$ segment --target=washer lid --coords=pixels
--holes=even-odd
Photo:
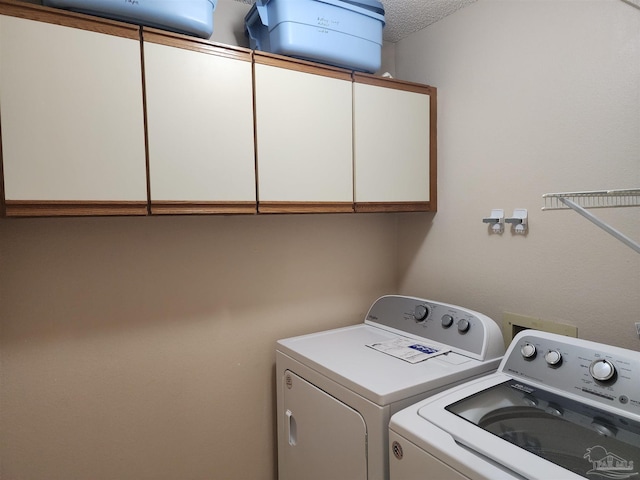
[[[548,391],[514,380],[510,380],[445,407],[447,411],[451,412],[490,433],[535,455],[582,476],[597,475],[612,478],[621,478],[638,475],[640,464],[640,423]]]
[[[341,385],[382,406],[417,395],[435,391],[467,379],[496,369],[500,358],[484,362],[452,352],[434,357],[414,364],[376,350],[368,345],[385,342],[402,337],[395,333],[369,325],[363,324],[349,327],[281,340],[277,342],[277,351],[317,371]],[[438,347],[447,348],[439,344],[432,344]]]
[[[595,478],[637,478],[640,467],[640,417],[636,415],[623,416],[618,409],[601,409],[593,403],[583,402],[514,380],[499,372],[466,383],[416,404],[393,416],[389,428],[409,438],[420,448],[450,465],[460,463],[473,471],[484,468],[485,463],[496,465],[509,474],[503,478],[526,478],[532,480]],[[609,474],[616,468],[621,475],[611,476],[603,475],[606,467]],[[442,449],[448,443],[454,447]]]

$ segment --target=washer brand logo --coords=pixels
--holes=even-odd
[[[514,389],[530,394],[536,391],[535,390],[535,389],[526,385],[525,385],[518,383],[514,383],[509,386]]]
[[[586,475],[593,474],[612,479],[626,479],[638,475],[638,471],[634,471],[634,462],[626,460],[611,452],[609,452],[603,447],[599,445],[587,449],[586,453],[583,457],[593,464],[593,468]]]

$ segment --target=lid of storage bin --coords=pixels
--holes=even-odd
[[[384,15],[385,12],[383,4],[377,0],[337,0],[337,3],[344,3],[348,4],[371,11],[377,14]],[[256,0],[253,6],[265,6],[272,0]],[[326,3],[334,3],[333,0]],[[322,1],[324,0],[317,0]]]
[[[383,15],[385,14],[384,7],[380,1],[376,0],[342,0],[344,3],[348,3],[374,12]]]

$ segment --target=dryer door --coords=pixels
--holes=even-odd
[[[285,433],[280,439],[278,452],[279,480],[321,480],[334,479],[367,480],[366,450],[367,434],[365,421],[358,412],[287,369],[280,380],[283,384],[281,389],[284,393],[284,412],[277,417],[285,424],[278,430]]]

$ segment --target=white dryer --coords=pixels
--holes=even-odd
[[[392,480],[460,479],[485,480],[552,480],[589,478],[598,480],[639,478],[640,471],[640,352],[542,332],[524,330],[513,339],[497,372],[463,384],[413,405],[394,415],[390,423],[390,467]]]
[[[466,380],[495,371],[504,352],[503,337],[497,324],[485,315],[460,307],[418,298],[402,296],[384,296],[375,301],[361,324],[277,341],[276,358],[278,460],[279,480],[385,480],[389,479],[388,458],[388,425],[392,414],[427,397]]]

